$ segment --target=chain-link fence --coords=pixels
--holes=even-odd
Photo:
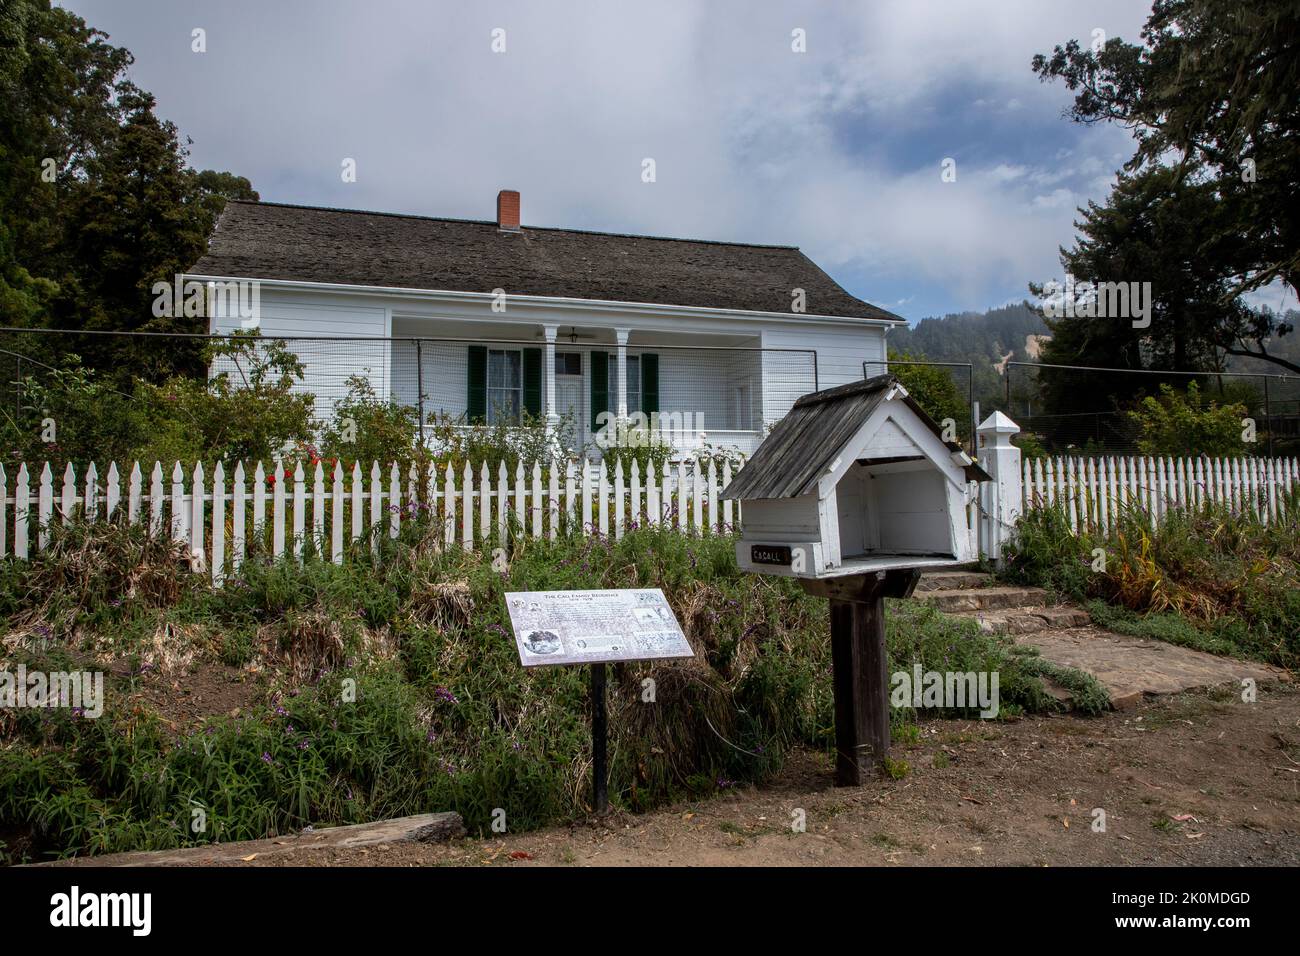
[[[1139,454],[1151,425],[1151,415],[1135,415],[1146,397],[1161,400],[1163,384],[1181,397],[1182,404],[1199,401],[1203,410],[1212,405],[1241,407],[1240,430],[1260,454],[1282,455],[1300,452],[1300,376],[1267,373],[1151,371],[1009,362],[1004,373],[1004,395],[1001,409],[1020,425],[1023,433],[1034,436],[1050,453]],[[1187,397],[1192,385],[1199,397],[1193,401]],[[1188,442],[1195,445],[1197,437],[1189,432]],[[1169,423],[1178,428],[1175,411]],[[1202,451],[1189,446],[1188,453]]]
[[[621,412],[668,433],[675,450],[685,452],[707,445],[753,452],[769,424],[781,418],[801,395],[817,390],[816,352],[810,350],[674,345],[630,345],[621,354],[616,345],[512,340],[431,338],[257,337],[48,331],[0,329],[0,420],[14,429],[32,429],[55,390],[83,389],[85,382],[75,370],[87,367],[90,381],[123,401],[140,399],[141,384],[202,383],[222,375],[235,390],[284,381],[283,395],[307,401],[314,426],[325,429],[336,419],[340,403],[381,402],[411,410],[421,429],[430,422],[495,425],[548,414],[566,419],[579,446]]]
[[[1292,455],[1300,453],[1300,376],[1253,372],[1165,372],[1007,362],[1001,369],[1002,392],[994,398],[985,388],[979,401],[972,363],[915,361],[863,362],[864,378],[891,371],[938,421],[953,420],[960,441],[968,447],[978,421],[997,409],[1012,418],[1021,428],[1020,444],[1054,454],[1140,454],[1150,426],[1150,414],[1135,415],[1146,397],[1162,400],[1161,385],[1169,385],[1184,406],[1199,401],[1203,413],[1212,406],[1239,406],[1238,430],[1245,436],[1244,445],[1263,455]],[[1199,453],[1194,426],[1184,422],[1188,431],[1186,453]],[[1176,410],[1169,415],[1171,427],[1179,427]],[[1194,383],[1198,398],[1188,399],[1189,386]]]

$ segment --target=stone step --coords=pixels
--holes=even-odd
[[[949,613],[964,611],[1032,607],[1046,605],[1049,600],[1047,592],[1042,589],[1029,587],[1000,587],[937,589],[917,594],[919,599],[931,603],[941,611]]]
[[[1014,635],[1034,634],[1043,631],[1082,627],[1090,624],[1090,617],[1084,609],[1068,606],[1011,608],[993,611],[981,610],[970,610],[953,613],[952,616],[976,620],[983,631],[991,633],[998,631]]]
[[[1152,639],[1118,635],[1093,627],[1051,629],[1016,638],[1017,642],[1037,649],[1044,659],[1091,674],[1106,689],[1112,708],[1123,709],[1139,704],[1145,696],[1175,694],[1202,688],[1230,686],[1240,693],[1242,681],[1247,678],[1260,682],[1290,680],[1290,673],[1268,665],[1217,656]]]
[[[957,590],[973,588],[983,588],[991,585],[993,580],[991,575],[984,572],[962,571],[941,571],[923,574],[917,586],[917,592],[925,592],[939,590]]]

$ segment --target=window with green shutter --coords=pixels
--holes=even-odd
[[[487,408],[487,348],[482,346],[469,346],[468,351],[467,390],[466,410],[467,420],[472,424],[481,424],[486,420]]]
[[[523,401],[524,409],[530,416],[539,416],[542,411],[542,348],[525,348],[523,352]]]
[[[610,398],[608,353],[603,351],[591,351],[591,376],[590,387],[591,431],[596,432],[599,427],[599,415],[607,411]]]
[[[640,375],[641,401],[640,410],[648,417],[659,412],[659,356],[654,353],[642,353],[640,357],[641,361]]]

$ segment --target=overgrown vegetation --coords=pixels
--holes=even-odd
[[[315,397],[299,388],[304,374],[301,361],[280,341],[246,333],[205,343],[202,362],[215,370],[212,376],[175,375],[156,383],[138,377],[116,386],[105,376],[80,367],[77,356],[69,356],[67,368],[24,378],[19,412],[0,409],[0,446],[13,461],[48,462],[56,469],[69,462],[82,469],[92,460],[104,468],[109,461],[125,462],[269,461],[285,448],[312,440]]]
[[[614,666],[610,680],[611,790],[616,804],[635,811],[773,774],[792,745],[831,746],[833,733],[826,606],[788,581],[740,574],[729,537],[692,538],[661,530],[636,530],[619,541],[590,537],[531,542],[513,553],[505,573],[477,554],[435,548],[416,522],[396,541],[362,542],[341,566],[319,561],[273,563],[253,554],[219,592],[189,570],[181,554],[133,527],[103,522],[52,528],[50,548],[35,561],[0,565],[0,609],[8,623],[0,666],[107,671],[105,714],[93,720],[62,709],[7,709],[0,717],[0,835],[11,858],[180,846],[442,809],[457,809],[472,830],[487,830],[493,808],[503,808],[512,831],[579,817],[587,811],[589,758],[586,674],[583,668],[521,668],[504,609],[505,590],[653,586],[663,587],[698,653],[693,661]],[[1038,678],[1040,663],[1002,639],[907,600],[891,603],[888,637],[892,669],[1000,671],[1001,715],[1054,707]],[[183,691],[197,684],[211,703],[195,712]],[[901,709],[893,715],[900,727],[916,715]],[[654,681],[654,701],[644,701],[646,677]]]
[[[1095,622],[1117,632],[1157,638],[1219,654],[1247,657],[1294,669],[1300,657],[1300,496],[1294,493],[1282,503],[1284,516],[1266,523],[1251,513],[1236,514],[1219,505],[1169,512],[1156,521],[1142,508],[1123,509],[1114,534],[1072,529],[1062,504],[1032,510],[1021,519],[1007,569],[1008,576],[1087,602]]]
[[[1161,383],[1159,397],[1145,396],[1126,414],[1135,431],[1139,450],[1145,455],[1240,455],[1248,447],[1243,441],[1243,420],[1247,413],[1246,405],[1239,403],[1220,404],[1203,398],[1198,382],[1191,381],[1184,392],[1177,391],[1168,384]]]

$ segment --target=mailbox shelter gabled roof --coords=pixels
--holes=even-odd
[[[820,480],[875,411],[888,400],[902,401],[942,443],[943,439],[941,428],[907,392],[893,375],[886,374],[802,396],[784,418],[780,420],[722,494],[723,499],[766,499],[793,498],[816,492]],[[957,443],[943,442],[971,480],[987,480],[988,476],[964,454]]]

